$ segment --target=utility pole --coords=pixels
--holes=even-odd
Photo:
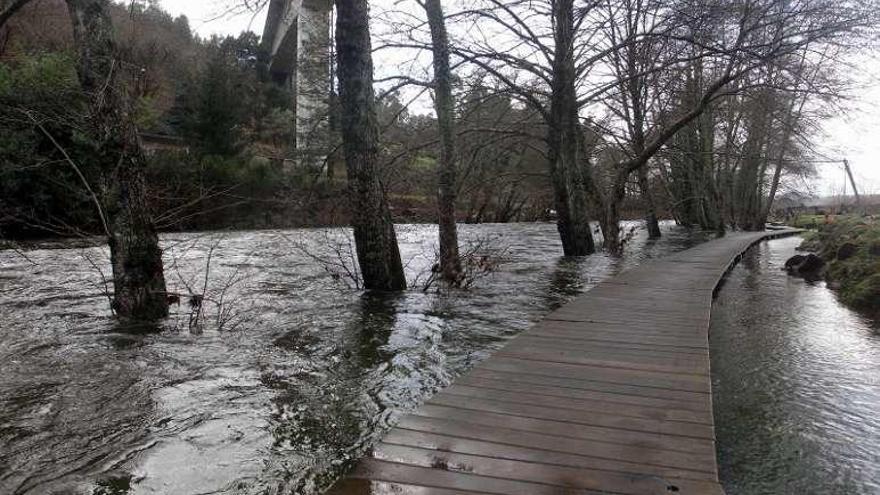
[[[847,159],[843,159],[843,163],[846,172],[849,178],[853,191],[857,208],[861,206],[860,198],[856,184],[850,167]]]

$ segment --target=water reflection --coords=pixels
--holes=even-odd
[[[795,494],[880,494],[880,422],[877,415],[880,404],[880,338],[870,327],[875,324],[840,305],[834,294],[822,285],[787,276],[781,268],[801,240],[785,239],[763,244],[744,259],[742,264],[732,272],[713,309],[711,333],[713,386],[721,477],[728,495]]]
[[[410,410],[564,301],[622,268],[697,243],[702,236],[668,227],[665,239],[647,247],[641,233],[631,242],[623,259],[597,255],[581,259],[562,259],[555,226],[547,224],[463,226],[462,240],[491,235],[507,246],[511,262],[472,292],[425,293],[414,291],[395,296],[341,290],[324,269],[289,246],[292,237],[314,246],[326,238],[317,229],[288,232],[236,232],[220,239],[207,234],[162,236],[168,257],[174,256],[171,285],[200,280],[205,253],[213,244],[212,280],[241,275],[244,281],[226,295],[245,310],[236,331],[220,330],[207,323],[202,334],[189,333],[185,308],[158,333],[134,333],[113,321],[88,259],[103,259],[105,248],[44,249],[28,252],[35,266],[8,252],[0,252],[0,472],[0,494],[73,493],[175,493],[314,493],[329,485],[343,468],[363,453],[400,413]],[[429,226],[401,227],[401,250],[412,276],[430,259],[423,256],[436,240],[436,229]]]

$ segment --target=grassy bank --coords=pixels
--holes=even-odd
[[[838,290],[839,296],[843,302],[858,309],[876,313],[880,312],[880,221],[874,218],[851,216],[824,217],[807,216],[799,218],[795,223],[799,226],[816,229],[807,235],[801,249],[817,253],[827,264],[825,276],[831,286]]]

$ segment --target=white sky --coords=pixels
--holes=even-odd
[[[863,88],[854,92],[860,96],[848,102],[849,112],[826,121],[824,136],[815,136],[817,149],[832,159],[849,159],[861,193],[880,194],[880,53],[878,58],[863,66],[864,73],[857,76]],[[265,11],[255,16],[250,15],[228,16],[217,18],[233,0],[159,0],[160,4],[172,15],[185,15],[189,18],[191,27],[201,36],[208,37],[213,34],[236,35],[247,29],[260,33],[265,22]],[[838,194],[844,189],[844,170],[840,164],[819,164],[820,177],[812,185],[814,192],[821,195]],[[851,193],[851,188],[846,184],[846,190]]]
[[[223,14],[234,0],[159,0],[159,2],[166,11],[175,16],[184,15],[189,19],[191,28],[203,37],[209,37],[213,34],[228,35],[226,34],[236,35],[243,31],[250,30],[258,33],[262,32],[266,16],[265,9],[254,17],[250,15],[226,16],[216,19]]]

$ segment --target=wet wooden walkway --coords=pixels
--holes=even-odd
[[[410,414],[405,416],[352,472],[332,489],[331,494],[594,494],[723,494],[717,473],[712,404],[708,332],[712,297],[724,275],[750,246],[765,239],[790,234],[795,231],[774,231],[765,233],[733,234],[633,269],[603,283],[548,316]]]

